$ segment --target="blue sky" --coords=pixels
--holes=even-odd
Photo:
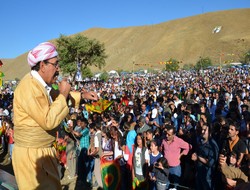
[[[209,12],[242,8],[250,8],[250,0],[153,0],[78,0],[44,0],[40,1],[30,0],[1,0],[0,5],[0,58],[14,58],[28,51],[40,43],[46,41],[59,37],[60,34],[69,35],[84,31],[93,27],[110,28],[115,28],[156,24],[163,22],[196,15]]]

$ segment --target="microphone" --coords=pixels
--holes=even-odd
[[[63,79],[64,78],[60,75],[58,75],[56,81],[56,83],[60,83]]]
[[[58,75],[56,81],[57,84],[61,82],[62,82],[65,78],[67,82],[70,83],[70,79],[62,76],[63,75]]]
[[[70,91],[67,98],[67,102],[68,106],[72,106],[74,107],[77,101],[80,101],[81,95],[79,92],[79,97],[80,98],[74,97],[78,95],[73,94],[77,92],[74,92]],[[58,75],[56,81],[57,84],[61,82],[66,78],[60,75]],[[70,81],[67,77],[67,82],[69,83]]]

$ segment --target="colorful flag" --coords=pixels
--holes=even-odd
[[[101,113],[103,112],[112,105],[113,101],[111,101],[104,99],[100,99],[96,102],[91,103],[93,104],[86,104],[85,106],[87,111],[90,112],[94,112]]]
[[[122,105],[128,106],[129,101],[127,97],[128,96],[124,96],[124,98],[123,96],[121,101]]]
[[[148,181],[145,179],[144,181],[140,181],[135,177],[132,183],[132,190],[148,190],[149,188]]]
[[[121,177],[121,173],[120,169],[119,160],[107,160],[104,158],[102,158],[101,161],[101,172],[103,185],[103,189],[106,190],[119,190],[120,188]]]

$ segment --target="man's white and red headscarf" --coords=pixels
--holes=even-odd
[[[52,58],[58,56],[58,54],[56,50],[56,48],[52,43],[48,42],[43,42],[37,46],[32,50],[28,53],[28,58],[27,56],[28,62],[28,63],[30,66],[31,67],[35,66],[38,62]]]

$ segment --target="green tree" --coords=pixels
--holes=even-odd
[[[192,64],[187,64],[189,63],[183,65],[183,70],[189,70],[194,68],[194,65]]]
[[[195,66],[195,69],[199,70],[204,69],[205,69],[213,64],[212,63],[212,62],[210,58],[208,57],[202,58],[204,57],[200,57],[200,58],[197,62]]]
[[[108,81],[109,75],[105,70],[100,76],[100,78],[99,76],[100,80],[105,81],[106,83],[107,79]]]
[[[247,50],[249,51],[245,53],[244,56],[244,63],[249,64],[250,64],[250,50]]]
[[[57,49],[60,56],[60,66],[63,73],[69,73],[74,75],[76,73],[77,69],[77,64],[75,63],[80,63],[80,68],[82,72],[85,69],[90,66],[95,66],[99,68],[100,70],[105,64],[105,60],[107,56],[105,52],[104,44],[102,44],[98,41],[94,39],[89,39],[83,35],[79,35],[68,37],[64,35],[60,35],[60,37],[56,40],[57,44]]]
[[[177,71],[179,68],[179,61],[178,61],[175,59],[170,58],[170,59],[165,62],[165,70],[168,71]]]
[[[93,73],[92,73],[90,68],[88,67],[87,67],[83,70],[82,71],[82,77],[85,78],[89,78],[93,77]]]

